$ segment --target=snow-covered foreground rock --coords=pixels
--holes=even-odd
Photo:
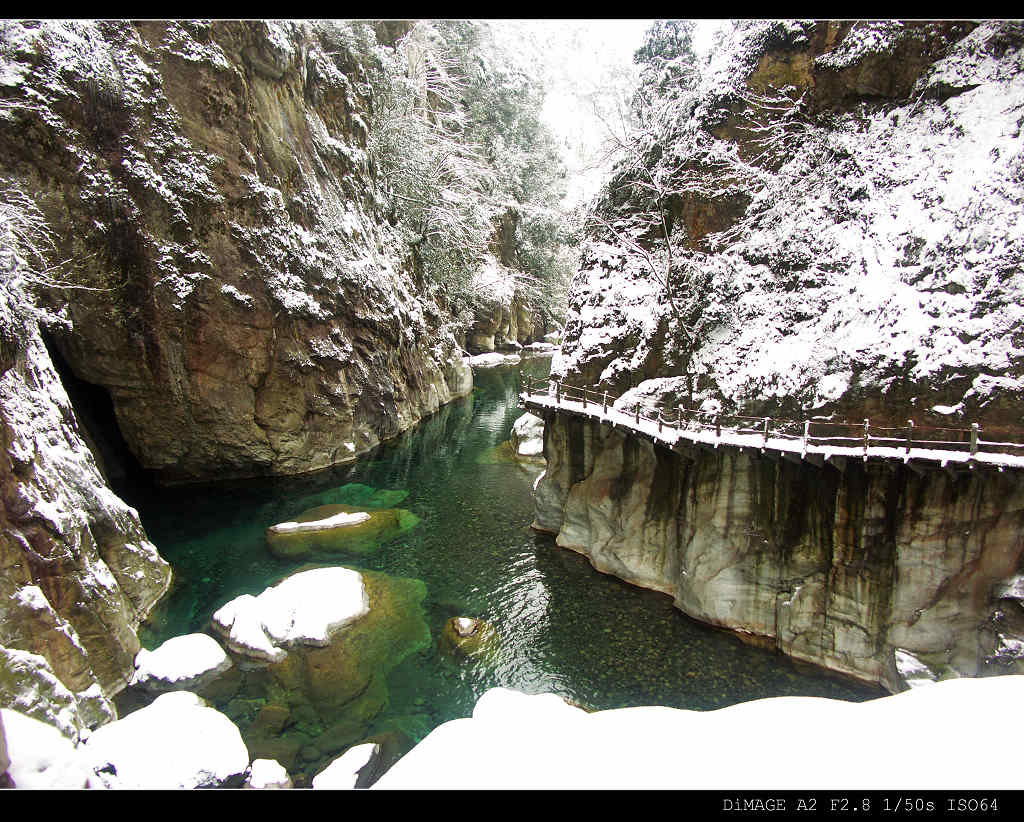
[[[281,789],[294,787],[292,781],[284,768],[276,760],[262,759],[257,759],[252,762],[249,775],[245,783],[245,787],[255,789]]]
[[[78,788],[98,786],[98,780],[89,768],[80,750],[54,726],[10,709],[0,709],[0,729],[6,738],[6,756],[10,765],[5,769],[15,788]],[[0,785],[3,784],[4,769],[0,769]],[[0,768],[4,763],[4,756],[0,756]]]
[[[862,703],[806,697],[785,697],[757,700],[706,713],[661,707],[638,707],[587,713],[552,694],[528,695],[496,687],[481,696],[471,718],[453,720],[438,727],[395,765],[372,787],[388,789],[619,788],[742,790],[839,789],[1020,789],[1020,766],[1014,757],[982,756],[991,746],[992,734],[1017,713],[1024,694],[1024,676],[953,680]]]
[[[93,732],[82,750],[83,758],[107,787],[160,789],[239,786],[249,766],[249,754],[238,729],[226,716],[208,706],[195,694],[185,691],[162,694],[150,705]]]

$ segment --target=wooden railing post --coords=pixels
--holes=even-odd
[[[659,407],[658,416],[658,432],[661,433],[663,424],[663,417],[661,409]]]
[[[970,451],[971,455],[975,455],[977,453],[978,445],[978,441],[979,425],[976,423],[972,423],[970,435]]]
[[[803,451],[806,452],[808,444],[809,430],[810,420],[804,422],[803,441]]]
[[[603,395],[602,410],[602,414],[606,414],[607,410],[608,393],[606,390]]]
[[[639,426],[640,412],[640,404],[638,400],[635,407],[635,424]]]
[[[587,392],[585,388],[581,389],[582,397],[582,406],[585,411],[587,404],[587,400],[586,396]]]
[[[560,382],[556,381],[555,383],[556,393],[556,405],[560,405],[561,395],[561,386]]]
[[[763,434],[764,440],[764,444],[766,447],[768,441],[769,421],[770,418],[766,417],[764,420],[764,429]]]
[[[911,449],[912,437],[914,424],[912,420],[908,420],[907,423],[906,449],[906,452],[908,455]]]
[[[865,460],[867,457],[869,445],[869,422],[868,418],[865,418],[864,423],[863,443],[864,453]]]
[[[721,436],[721,431],[720,418],[718,414],[714,414],[714,422],[716,434],[716,440],[720,440]]]

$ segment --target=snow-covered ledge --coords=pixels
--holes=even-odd
[[[789,789],[1020,789],[1020,765],[1014,756],[987,756],[994,738],[1017,714],[1024,698],[1024,675],[951,680],[862,703],[806,697],[784,697],[759,700],[705,712],[649,706],[587,713],[550,693],[530,696],[500,688],[489,690],[478,701],[472,718],[453,720],[438,727],[386,773],[373,787],[398,789],[523,788],[676,788],[768,790]]]

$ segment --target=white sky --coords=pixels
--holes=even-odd
[[[491,21],[496,28],[511,27],[528,36],[533,46],[523,58],[541,63],[542,72],[547,76],[544,115],[559,141],[570,175],[566,200],[569,204],[589,199],[597,192],[606,169],[588,167],[598,158],[609,128],[594,114],[593,97],[606,107],[605,120],[615,127],[614,98],[609,93],[615,79],[621,88],[625,75],[634,74],[633,54],[643,42],[643,36],[654,19],[570,20],[545,20]],[[708,49],[713,34],[724,24],[725,20],[698,20],[694,35],[694,48],[700,54]]]

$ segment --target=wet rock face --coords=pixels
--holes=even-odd
[[[69,718],[54,725],[80,728],[103,720],[104,711],[94,712],[89,689],[98,684],[108,698],[123,688],[132,674],[134,657],[140,646],[135,630],[170,585],[171,571],[148,540],[135,511],[113,494],[103,481],[91,453],[79,434],[76,418],[38,333],[32,332],[15,363],[0,376],[0,559],[0,643],[15,654],[38,655],[32,664],[16,666],[19,672],[4,704],[18,705],[18,700],[31,693],[63,693]]]
[[[469,378],[442,310],[418,293],[403,246],[379,210],[374,170],[365,150],[370,93],[356,48],[338,30],[311,24],[235,23],[5,22],[2,95],[11,103],[0,122],[0,170],[33,191],[55,233],[61,259],[74,260],[73,281],[97,290],[54,291],[49,299],[68,313],[74,328],[55,340],[77,377],[109,389],[124,439],[143,465],[168,481],[296,473],[344,462],[395,435],[469,388]]]
[[[906,467],[849,461],[844,472],[729,450],[673,452],[587,422],[562,417],[547,421],[545,439],[549,468],[537,487],[537,528],[556,533],[558,545],[586,554],[597,569],[673,596],[678,607],[691,617],[766,640],[790,656],[899,690],[905,687],[897,667],[898,653],[916,657],[936,678],[1017,672],[1022,644],[1013,584],[1024,561],[1024,484],[1014,473],[979,470],[950,475],[942,471],[913,472]]]

